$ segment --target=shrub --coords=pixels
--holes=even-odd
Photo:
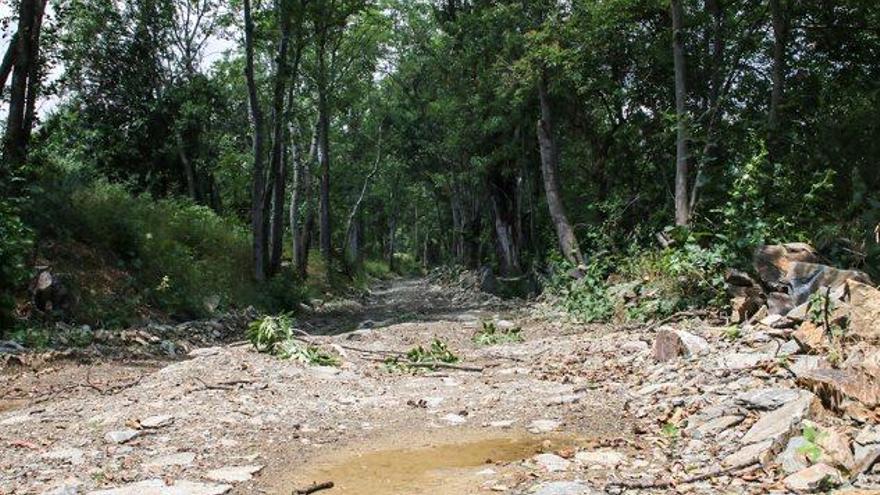
[[[26,281],[28,274],[26,260],[32,244],[31,232],[20,219],[17,208],[12,201],[0,198],[0,336],[4,330],[12,328],[14,324],[15,293]]]

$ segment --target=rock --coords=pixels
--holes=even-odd
[[[560,422],[558,421],[546,419],[542,419],[540,420],[536,420],[531,422],[527,428],[529,432],[534,434],[547,433],[555,431],[560,427]]]
[[[794,308],[785,315],[790,319],[800,322],[807,320],[810,305],[809,301]]]
[[[698,439],[712,437],[742,422],[744,418],[738,415],[726,415],[711,420],[691,429],[691,437]]]
[[[767,305],[769,317],[781,317],[788,314],[795,306],[792,296],[784,292],[772,292],[767,295]]]
[[[835,289],[851,280],[870,284],[870,279],[865,273],[855,270],[843,270],[820,264],[803,262],[795,262],[790,264],[788,270],[783,279],[783,283],[787,285],[796,307],[808,301],[810,296],[821,288],[828,287]]]
[[[721,356],[720,359],[719,366],[726,369],[733,370],[740,370],[752,368],[765,361],[772,361],[776,357],[772,354],[764,353],[729,353]]]
[[[701,337],[679,330],[674,330],[668,327],[664,327],[659,330],[655,338],[653,348],[654,360],[661,362],[665,362],[680,356],[691,357],[707,353],[710,349],[709,345],[706,340]]]
[[[451,425],[461,425],[466,423],[467,419],[463,416],[456,414],[451,413],[440,418],[447,423]]]
[[[350,332],[346,337],[347,340],[356,341],[361,341],[368,340],[374,336],[375,331],[371,329],[360,329]]]
[[[498,283],[492,268],[488,266],[484,266],[480,268],[479,283],[479,287],[481,291],[490,294],[495,294],[498,290]]]
[[[834,468],[823,463],[819,463],[790,475],[783,480],[784,486],[789,490],[799,493],[812,493],[820,491],[826,491],[839,485],[843,482],[840,473]]]
[[[153,429],[162,427],[170,425],[174,421],[174,417],[170,415],[158,415],[154,416],[151,416],[144,419],[139,422],[141,427],[148,429]]]
[[[800,396],[800,392],[796,389],[780,388],[765,388],[746,391],[736,395],[735,402],[750,409],[767,410],[772,410],[777,408],[796,399]]]
[[[767,440],[744,446],[739,450],[727,456],[722,462],[723,467],[729,467],[742,466],[755,461],[759,462],[763,465],[768,465],[774,446],[774,440]]]
[[[822,452],[819,462],[825,463],[843,469],[848,472],[852,471],[855,466],[852,450],[850,449],[851,439],[847,434],[835,428],[821,426],[810,421],[804,421],[804,428],[813,428],[816,432],[815,443]]]
[[[799,425],[802,420],[809,418],[819,406],[815,395],[809,392],[802,391],[799,397],[777,409],[766,413],[746,432],[742,439],[742,444],[760,443],[770,439],[774,445],[780,445],[787,441],[795,427]]]
[[[181,452],[179,453],[171,454],[159,456],[147,461],[144,465],[149,468],[159,468],[171,466],[187,466],[192,464],[196,457],[194,453],[188,452]]]
[[[548,472],[559,472],[568,470],[571,464],[571,462],[555,454],[543,453],[545,454],[540,454],[533,457],[533,461],[544,470]]]
[[[60,312],[67,313],[71,308],[74,300],[66,286],[62,282],[59,277],[52,274],[48,267],[40,267],[40,271],[30,284],[29,289],[31,296],[32,302],[37,310],[44,312]]]
[[[14,341],[0,341],[0,354],[15,354],[25,352],[26,348]]]
[[[104,439],[107,443],[111,443],[122,444],[127,442],[135,438],[140,435],[139,431],[131,429],[126,429],[124,430],[112,431],[108,432],[104,435]]]
[[[854,451],[854,461],[856,466],[855,470],[861,472],[866,471],[880,459],[880,426],[876,425],[870,425],[863,428],[856,437],[855,441],[853,445]]]
[[[619,349],[628,353],[637,354],[648,351],[651,347],[647,343],[640,340],[633,340],[622,343]]]
[[[74,448],[64,448],[50,451],[41,455],[44,459],[67,462],[73,465],[81,465],[84,461],[84,453],[82,450]]]
[[[788,243],[788,244],[760,246],[755,252],[753,258],[753,265],[761,280],[767,285],[774,286],[778,284],[788,271],[790,265],[794,262],[810,262],[815,263],[819,261],[816,251],[812,246],[804,243]]]
[[[840,410],[843,396],[859,401],[870,409],[880,405],[880,382],[865,374],[855,370],[842,370],[830,368],[817,368],[798,374],[797,381],[799,385],[815,392],[822,400],[825,405],[831,409]]]
[[[169,485],[160,479],[152,479],[126,485],[121,487],[105,490],[101,490],[89,492],[88,495],[221,495],[226,493],[232,489],[232,485],[220,484],[213,484],[178,480]]]
[[[866,341],[875,343],[880,342],[880,291],[864,283],[852,279],[846,284],[850,297],[850,320],[849,331],[853,334]]]
[[[260,465],[247,465],[243,466],[229,466],[209,471],[206,475],[206,478],[215,481],[227,483],[236,483],[248,481],[252,479],[253,475],[261,471],[264,467]]]
[[[576,463],[582,465],[591,467],[596,466],[604,468],[614,468],[621,464],[626,460],[626,456],[618,452],[610,450],[598,450],[596,451],[586,451],[578,452],[574,458]]]
[[[789,369],[798,377],[802,376],[813,370],[828,367],[828,362],[823,356],[812,356],[800,355],[792,357]]]
[[[730,301],[732,311],[731,314],[731,323],[740,323],[746,321],[762,307],[763,299],[757,296],[739,296],[737,297],[733,297]]]
[[[810,321],[803,321],[798,328],[791,336],[796,340],[803,350],[807,352],[818,353],[825,351],[828,347],[828,342],[826,338],[826,332],[824,326],[818,326]]]
[[[539,485],[532,491],[532,495],[588,495],[590,492],[587,486],[579,482],[563,481],[556,481],[552,482],[546,482]]]
[[[782,452],[777,458],[777,463],[779,463],[784,473],[788,475],[809,467],[810,463],[806,455],[803,451],[804,447],[810,445],[805,438],[801,436],[797,436],[790,439]]]

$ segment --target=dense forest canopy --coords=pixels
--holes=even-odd
[[[576,268],[601,283],[627,259],[669,271],[687,265],[689,276],[744,262],[755,245],[768,241],[810,241],[834,261],[878,275],[880,243],[880,4],[873,0],[235,0],[13,0],[4,18],[0,86],[4,112],[0,210],[0,303],[8,325],[35,266],[54,266],[70,272],[111,264],[106,282],[77,288],[79,305],[104,297],[129,315],[148,305],[180,318],[199,314],[206,299],[219,298],[222,305],[257,303],[282,310],[318,266],[354,279],[381,259],[395,271],[453,263],[470,268],[488,267],[505,278],[535,277]],[[115,318],[92,307],[80,315],[107,322]]]

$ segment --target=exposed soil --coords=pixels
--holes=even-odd
[[[543,363],[562,363],[584,343],[579,337],[560,338],[558,325],[497,299],[454,293],[421,279],[379,286],[363,303],[328,303],[302,323],[305,330],[326,335],[315,340],[340,352],[344,363],[339,369],[315,367],[258,354],[247,344],[201,348],[179,362],[146,361],[133,365],[122,360],[84,364],[64,361],[37,370],[7,369],[0,380],[5,396],[0,402],[0,493],[39,493],[65,485],[83,492],[154,478],[200,481],[213,469],[245,465],[264,466],[252,480],[236,484],[231,493],[290,493],[295,486],[339,475],[361,463],[394,457],[413,460],[362,487],[340,478],[335,493],[416,493],[433,483],[444,482],[444,494],[469,493],[486,483],[513,487],[529,478],[513,465],[537,452],[555,449],[559,445],[543,443],[557,433],[574,447],[577,439],[613,441],[627,437],[631,429],[622,414],[622,395],[597,390],[591,378],[541,370]],[[387,371],[381,352],[429,344],[435,337],[446,341],[465,365],[485,368],[482,372],[441,369],[412,373]],[[482,320],[505,318],[522,326],[526,342],[479,348],[470,339]],[[137,436],[119,445],[104,437],[111,431],[137,430]],[[158,415],[172,416],[168,423],[150,430],[139,423]],[[493,461],[495,475],[475,475],[486,468],[484,455]],[[395,477],[400,489],[381,491],[377,488]],[[460,486],[447,485],[436,469],[444,469]],[[541,433],[534,436],[526,431],[536,419]]]

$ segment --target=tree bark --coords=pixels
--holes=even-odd
[[[18,33],[14,33],[10,39],[9,45],[0,65],[0,97],[2,97],[8,78],[12,71],[15,60],[18,47]]]
[[[783,104],[784,97],[787,49],[787,42],[789,30],[788,16],[786,10],[785,0],[770,0],[771,20],[774,39],[773,47],[771,77],[772,83],[769,113],[768,112],[769,150],[772,156],[777,151],[779,138],[780,108]]]
[[[35,16],[38,8],[37,4],[39,0],[21,0],[19,7],[19,14],[16,44],[16,51],[13,64],[6,132],[4,140],[4,152],[7,165],[14,169],[23,164],[27,158],[27,135],[24,128],[27,97],[28,80],[31,72],[31,63],[32,45],[35,23]]]
[[[359,210],[371,181],[378,171],[381,159],[382,147],[382,130],[380,126],[378,139],[377,143],[376,158],[373,166],[365,179],[359,195],[352,208],[347,218],[345,231],[348,242],[349,252],[353,246],[356,251],[347,253],[347,259],[351,268],[357,268],[353,265],[359,261],[360,257],[358,250],[358,236],[359,232],[354,231],[355,219],[358,214]],[[351,240],[354,235],[354,241]]]
[[[575,234],[567,216],[561,196],[561,188],[558,169],[559,150],[554,135],[552,114],[547,87],[547,75],[545,69],[539,79],[538,84],[539,101],[541,110],[541,116],[537,123],[537,132],[540,149],[541,164],[545,193],[550,213],[557,235],[561,251],[565,258],[572,264],[576,266],[583,265],[585,261]]]
[[[330,185],[330,155],[329,136],[330,128],[329,121],[328,88],[326,58],[326,33],[319,37],[318,52],[318,124],[318,160],[321,173],[320,198],[320,249],[325,260],[329,261],[332,253],[331,236]]]
[[[311,171],[316,153],[317,141],[317,128],[312,132],[312,138],[308,156],[303,157],[295,141],[290,149],[294,163],[295,176],[291,202],[290,219],[292,235],[294,263],[297,272],[302,279],[306,278],[307,274],[308,252],[310,245],[313,220],[312,193],[314,189]]]
[[[24,141],[26,146],[29,144],[31,132],[34,126],[36,104],[41,88],[40,39],[42,24],[45,12],[46,0],[36,0],[33,23],[32,21],[30,52],[29,56],[30,64],[28,75],[27,92],[23,125]]]
[[[265,206],[266,184],[264,157],[264,146],[263,115],[258,96],[254,72],[254,26],[251,9],[251,0],[244,0],[245,46],[246,57],[245,74],[247,82],[249,104],[253,123],[253,153],[254,157],[252,183],[251,216],[253,235],[253,252],[254,276],[257,281],[262,281],[266,279],[265,263],[266,259],[265,254],[266,237],[265,226]]]
[[[676,120],[677,124],[676,149],[675,198],[675,223],[679,226],[688,226],[690,222],[690,215],[688,185],[689,180],[687,115],[686,104],[686,66],[683,42],[683,11],[681,0],[671,0],[671,12],[672,16],[674,75]]]
[[[280,269],[283,250],[283,237],[284,223],[283,219],[286,178],[286,171],[284,166],[283,153],[285,140],[285,92],[288,81],[288,51],[291,27],[291,12],[284,8],[285,3],[280,0],[277,4],[278,18],[281,34],[276,62],[276,71],[274,84],[273,105],[273,141],[270,166],[276,179],[272,185],[272,218],[270,226],[270,252],[267,276],[274,276]]]

